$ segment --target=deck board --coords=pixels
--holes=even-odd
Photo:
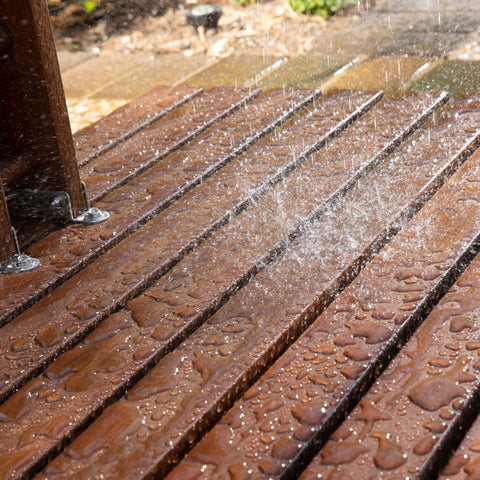
[[[426,353],[415,353],[409,345],[428,340],[463,283],[441,298],[466,267],[479,249],[478,183],[480,128],[480,100],[475,94],[450,100],[443,93],[398,93],[386,96],[350,92],[325,95],[309,90],[259,91],[223,88],[205,91],[184,87],[161,87],[76,136],[82,175],[96,206],[112,213],[108,223],[88,227],[65,225],[30,245],[29,251],[43,261],[38,271],[0,278],[0,350],[0,478],[146,478],[290,478],[347,473],[359,478],[377,471],[380,453],[392,448],[384,430],[354,440],[341,431],[365,422],[365,407],[383,388],[395,396],[388,379],[390,369],[402,369],[406,359],[417,358],[419,375],[446,367],[421,362]],[[405,474],[437,467],[448,454],[457,419],[441,419],[450,426],[436,448],[425,439],[424,425],[416,426],[424,454],[413,453],[418,441],[402,439],[403,456],[391,473]],[[360,475],[350,463],[333,466],[324,459],[344,440],[355,445],[353,462],[365,457]],[[449,356],[452,372],[473,361],[476,350],[465,345],[463,355]],[[469,325],[454,331],[445,324],[440,350],[452,337],[467,336]],[[451,400],[476,395],[476,379],[464,377],[472,393],[462,386]],[[395,426],[401,420],[383,415],[376,423]],[[441,406],[456,411],[462,425],[462,404]],[[418,416],[412,402],[408,418]]]
[[[134,178],[147,169],[193,139],[208,128],[227,116],[253,98],[260,91],[223,89],[219,88],[201,94],[184,104],[179,106],[156,122],[149,126],[105,154],[80,167],[80,176],[85,183],[92,203],[97,201],[116,188]]]
[[[114,111],[98,122],[75,133],[74,138],[78,164],[82,166],[97,157],[118,145],[178,107],[201,93],[202,89],[186,88],[175,88],[161,86],[151,91],[147,94]]]
[[[10,350],[12,342],[11,336],[15,336],[17,355],[2,364],[3,382],[0,390],[3,396],[12,391],[26,378],[39,368],[35,357],[40,354],[44,366],[68,344],[84,335],[103,318],[130,298],[168,271],[197,245],[251,204],[251,197],[256,190],[256,199],[266,193],[275,181],[282,178],[278,170],[282,165],[280,161],[283,154],[283,166],[287,171],[295,168],[301,161],[301,151],[312,148],[329,136],[329,129],[334,132],[338,122],[347,119],[361,107],[369,97],[364,95],[343,96],[343,107],[339,109],[342,97],[333,96],[318,104],[314,110],[308,110],[293,121],[285,124],[283,135],[298,139],[298,157],[293,158],[291,149],[285,150],[282,145],[273,144],[266,138],[227,165],[221,174],[227,179],[243,180],[225,196],[224,182],[219,182],[217,177],[209,179],[185,197],[179,200],[127,238],[114,249],[106,253],[67,282],[0,330],[4,350]],[[48,343],[36,340],[37,332],[51,325],[51,315],[60,311],[64,313],[55,323],[59,333],[64,339],[59,343],[56,336]],[[140,182],[140,186],[132,185],[123,187],[127,192],[133,187],[140,195],[144,195],[145,185]],[[258,152],[264,155],[263,174],[258,176]],[[322,126],[327,130],[319,136],[318,121],[327,116]],[[299,131],[305,132],[308,126],[311,130],[310,143],[306,136],[299,137]],[[17,373],[20,364],[16,363],[17,357],[22,364],[22,376]],[[109,276],[110,282],[105,284],[105,271]],[[329,114],[334,106],[338,109],[336,114]],[[270,147],[270,154],[266,155],[265,144]],[[188,207],[192,204],[196,206],[196,211]],[[127,203],[133,199],[126,196]]]
[[[247,123],[245,116],[249,117],[250,113],[244,114],[241,110],[234,114],[230,121],[239,126],[237,137],[229,135],[226,143],[219,144],[212,156],[210,142],[203,141],[212,133],[206,132],[185,148],[200,146],[195,149],[199,156],[187,155],[183,150],[176,155],[173,151],[169,157],[135,179],[124,187],[118,188],[95,206],[111,213],[112,217],[109,222],[86,229],[77,225],[69,226],[54,232],[30,246],[28,252],[41,260],[42,266],[38,270],[13,278],[6,277],[0,285],[0,324],[5,323],[70,276],[137,228],[149,218],[198,185],[216,169],[227,163],[239,153],[275,127],[276,123],[287,120],[310,96],[313,101],[315,94],[301,95],[292,105],[293,93],[288,91],[281,100],[273,93],[259,100],[263,115],[254,115],[255,121]],[[228,130],[228,120],[227,125],[223,122],[219,122],[218,128]],[[280,116],[272,118],[270,114],[273,107]],[[255,131],[251,130],[250,126],[259,128]],[[80,233],[88,231],[87,235]]]
[[[430,469],[434,471],[447,457],[452,436],[462,429],[461,417],[470,399],[478,397],[478,365],[471,333],[476,328],[475,313],[471,308],[478,302],[476,267],[478,260],[460,278],[426,318],[410,340],[363,397],[359,406],[349,415],[305,472],[301,479],[316,478],[319,473],[328,477],[332,472],[345,478],[363,478],[372,471],[385,472],[394,469],[395,475],[427,478]],[[431,215],[434,201],[418,217],[425,223],[427,213],[431,223],[434,218],[436,225],[425,230],[413,245],[418,251],[413,268],[406,263],[411,259],[410,249],[404,248],[403,271],[398,267],[395,271],[399,285],[396,289],[389,280],[390,290],[404,297],[396,302],[421,309],[421,305],[408,294],[419,297],[419,291],[436,275],[432,295],[438,295],[438,285],[449,272],[449,265],[454,258],[452,233],[459,234],[459,223],[466,226],[478,215],[478,211],[470,211],[466,204],[467,198],[476,196],[470,182],[478,168],[480,157],[477,153],[459,172],[438,196],[443,214]],[[412,310],[400,329],[408,329],[410,320],[416,313]],[[380,349],[379,341],[375,347],[361,345],[365,352]],[[478,237],[472,238],[474,254],[478,251]],[[384,266],[380,270],[382,276],[391,276]],[[344,446],[349,445],[355,454],[349,455]],[[386,250],[380,257],[391,259]],[[391,328],[391,322],[383,322],[384,326]],[[351,325],[352,332],[361,326]],[[382,308],[393,308],[386,303]],[[378,265],[379,261],[374,260],[372,264]]]
[[[314,452],[321,448],[329,436],[333,437],[305,470],[302,479],[325,478],[366,478],[388,468],[376,469],[372,458],[377,452],[378,437],[388,446],[387,432],[395,439],[402,435],[401,447],[392,450],[391,462],[398,461],[392,468],[403,478],[428,462],[426,450],[420,456],[417,445],[427,433],[423,423],[435,422],[447,424],[443,417],[436,419],[428,411],[419,416],[418,407],[405,399],[409,389],[407,382],[415,384],[414,366],[424,358],[434,356],[436,348],[445,350],[445,344],[453,342],[451,324],[446,322],[447,314],[433,312],[428,318],[429,297],[441,296],[440,290],[446,291],[465,249],[470,257],[478,251],[478,227],[472,224],[478,216],[476,202],[469,203],[474,210],[469,211],[464,202],[474,194],[470,183],[477,170],[480,157],[477,153],[472,157],[362,272],[294,344],[235,405],[169,476],[169,480],[185,478],[228,478],[229,467],[236,465],[239,471],[256,471],[258,478],[283,475],[290,478],[310,461]],[[453,293],[439,302],[438,311],[455,310],[456,324],[464,320],[465,309],[476,304],[471,297]],[[412,340],[413,346],[402,351],[366,394],[366,389],[402,345],[405,340],[426,316],[425,324]],[[401,150],[394,155],[410,157],[410,165],[430,156],[418,138],[416,148]],[[451,366],[460,353],[443,354]],[[437,391],[429,392],[429,401],[445,398]],[[418,376],[433,368],[420,362]],[[447,117],[437,134],[442,137],[449,122]],[[343,419],[359,400],[361,404],[348,419]],[[438,329],[446,328],[441,346],[435,344],[440,340]],[[397,451],[406,452],[411,450],[408,458],[399,457]],[[465,362],[461,361],[457,369],[460,376]],[[465,375],[464,382],[473,382],[473,376]],[[463,300],[465,307],[459,310],[456,303]],[[465,331],[462,339],[468,343],[469,332]],[[445,389],[450,392],[452,385],[445,381]],[[459,280],[459,285],[470,284],[467,280]],[[468,235],[461,229],[473,227]],[[389,184],[394,184],[394,169]],[[458,394],[446,401],[458,400]],[[420,432],[412,439],[418,425]],[[392,165],[400,166],[392,157]],[[441,459],[446,452],[438,452]]]

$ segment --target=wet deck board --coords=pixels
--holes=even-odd
[[[461,442],[457,449],[453,447],[454,453],[449,460],[448,464],[443,468],[439,477],[443,480],[447,479],[456,480],[464,479],[468,478],[473,479],[478,478],[480,471],[480,458],[479,454],[480,450],[480,416],[475,417],[476,411],[473,407],[473,414],[471,415],[458,415],[459,419],[464,431],[469,430]],[[467,280],[472,279],[471,284],[466,286],[478,304],[478,281],[479,269],[478,260],[469,267],[465,275]],[[468,406],[474,406],[478,401],[478,389],[468,398]],[[475,346],[476,340],[474,340],[470,343],[465,345],[469,351],[476,350]],[[456,437],[452,434],[451,443],[455,446],[463,436]],[[469,313],[476,316],[477,312],[475,306],[471,305],[468,309]],[[452,292],[453,295],[457,292]]]
[[[246,470],[261,471],[267,479],[269,475],[290,475],[310,460],[309,455],[321,446],[339,424],[341,432],[361,432],[377,447],[369,420],[384,420],[394,407],[378,411],[373,408],[366,389],[413,329],[412,324],[421,322],[428,312],[425,304],[428,297],[441,295],[439,291],[457,269],[463,255],[478,247],[478,204],[470,212],[462,202],[471,192],[467,193],[468,183],[478,168],[480,157],[478,153],[430,201],[318,318],[293,347],[279,359],[172,473],[169,478],[225,478],[230,464],[242,464]],[[375,464],[365,462],[365,470],[361,471],[352,464],[362,452],[362,442],[350,435],[338,434],[339,446],[336,451],[328,444],[319,453],[326,464],[308,466],[305,478],[328,478],[337,469],[329,466],[336,459],[343,468],[341,478],[367,478],[375,469]],[[389,178],[379,172],[372,172],[370,178],[378,177],[389,183],[389,194],[394,194],[400,159],[412,168],[411,175],[428,176],[412,167],[421,157],[430,158],[424,135],[416,138],[416,149],[409,145],[392,155]],[[368,407],[368,414],[361,410],[356,425],[342,423],[345,413],[360,400]],[[386,386],[392,397],[405,389],[396,376],[392,379],[396,389],[385,381],[377,383]],[[399,436],[403,419],[397,417],[384,431]],[[441,137],[454,113],[443,119],[443,127],[435,132]],[[423,343],[419,349],[430,357],[431,351]],[[386,199],[382,199],[374,208],[385,208]],[[228,462],[213,452],[224,451]],[[418,421],[417,411],[406,417]],[[443,211],[453,203],[457,207],[448,208],[448,221]],[[404,435],[411,435],[412,427],[409,423]],[[419,361],[418,355],[409,355],[413,362]],[[403,443],[415,447],[414,443],[403,438]],[[362,210],[370,217],[374,216],[362,205]],[[404,177],[397,185],[412,180]],[[373,400],[379,388],[374,387]],[[377,178],[377,188],[382,188]]]
[[[29,352],[28,359],[21,353],[23,375],[28,376],[38,363],[34,357],[41,353],[44,363],[61,351],[62,343],[69,342],[85,333],[113,310],[138,292],[142,285],[150,283],[165,273],[219,226],[239,213],[250,203],[253,192],[259,197],[278,174],[280,155],[283,149],[284,167],[292,168],[300,160],[292,157],[290,147],[286,152],[282,145],[272,145],[268,156],[264,145],[269,146],[270,140],[266,139],[224,168],[223,177],[237,181],[243,177],[236,190],[232,188],[228,196],[224,195],[224,184],[212,178],[162,212],[111,251],[101,257],[78,274],[89,281],[79,282],[80,277],[75,276],[53,293],[13,320],[0,331],[6,350],[10,349],[11,335],[15,335],[22,351]],[[284,135],[298,136],[298,130],[304,131],[309,126],[312,131],[311,139],[314,145],[324,137],[317,137],[317,122],[334,106],[339,107],[339,97],[333,97],[319,104],[312,115],[299,116],[291,125],[285,124]],[[3,380],[1,390],[3,395],[17,387],[22,382],[17,370],[20,365],[13,360],[2,364]],[[338,120],[357,110],[370,97],[362,95],[344,97],[344,106],[347,111],[340,109],[337,116],[331,115],[323,127],[335,127]],[[40,329],[51,327],[51,314],[61,310],[63,314],[56,324],[57,331],[70,332],[61,343],[54,341],[46,342],[36,337]],[[260,150],[264,156],[263,175],[253,175],[259,167],[256,159]],[[299,152],[312,147],[303,135],[297,147]],[[112,281],[110,285],[104,285],[104,271],[108,271]],[[66,295],[78,283],[83,284],[76,288],[74,295]],[[188,205],[195,205],[196,209],[192,212]],[[32,312],[36,322],[31,326]],[[145,189],[138,188],[140,194]],[[72,327],[77,322],[77,328]]]
[[[158,120],[163,116],[201,93],[202,89],[171,87],[160,86],[145,95],[116,110],[95,124],[79,131],[74,136],[78,164],[82,166],[98,156],[115,147],[135,134]]]
[[[253,98],[258,91],[244,90],[235,90],[218,88],[198,95],[189,102],[179,106],[159,120],[117,146],[114,151],[110,151],[81,166],[80,174],[85,183],[92,202],[97,201],[116,188],[134,178],[177,149]]]
[[[451,451],[457,416],[473,414],[457,400],[475,395],[477,382],[464,372],[461,386],[451,387],[455,394],[430,415],[432,424],[442,408],[459,414],[439,416],[447,428],[437,447],[418,423],[418,441],[399,438],[400,448],[382,430],[368,431],[378,424],[397,425],[399,420],[365,408],[383,387],[396,399],[388,374],[418,355],[418,375],[442,375],[442,370],[458,372],[468,364],[475,371],[472,345],[448,350],[449,334],[458,342],[473,328],[464,317],[440,326],[455,297],[470,281],[456,278],[477,253],[479,232],[478,183],[480,100],[475,96],[448,101],[444,94],[419,93],[388,96],[348,93],[320,97],[316,91],[216,89],[209,91],[168,87],[153,92],[77,136],[82,175],[97,205],[113,214],[107,223],[93,227],[64,226],[28,248],[43,261],[39,271],[1,278],[0,379],[0,478],[95,478],[147,478],[151,475],[172,478],[292,478],[301,474],[308,479],[341,471],[356,472],[353,464],[335,466],[323,460],[355,442],[351,463],[362,457],[359,477],[381,471],[383,455],[392,452],[390,473],[438,470]],[[419,352],[417,342],[431,341],[427,332],[444,328],[444,341],[431,347],[451,353],[448,365],[439,361],[447,355]],[[344,429],[366,421],[363,438],[349,438]],[[418,403],[410,402],[407,417],[418,418]],[[399,399],[408,390],[399,383]]]
[[[210,153],[211,145],[203,140],[211,134],[207,132],[189,145],[199,154],[191,157],[180,152],[180,158],[172,154],[162,162],[156,164],[155,168],[138,177],[134,180],[139,186],[120,187],[95,205],[110,212],[113,218],[107,223],[88,229],[88,236],[84,236],[85,229],[72,226],[53,233],[29,248],[29,253],[41,259],[43,265],[35,271],[14,279],[6,277],[0,285],[1,323],[5,323],[8,319],[45,294],[54,286],[67,279],[77,270],[91,261],[123,238],[128,233],[133,231],[147,219],[167,206],[204,180],[215,169],[226,163],[250,144],[274,128],[277,122],[281,123],[294,113],[296,108],[300,107],[308,97],[314,98],[317,94],[313,92],[305,93],[293,101],[293,93],[284,94],[283,101],[273,94],[269,94],[259,99],[262,115],[254,115],[254,122],[247,121],[248,115],[241,110],[227,121],[240,126],[236,136],[227,135],[227,140],[215,146],[215,154]],[[226,127],[224,122],[219,122],[217,129],[225,131],[233,126]],[[277,112],[278,116],[272,115],[272,110]],[[106,153],[112,155],[116,149]],[[199,149],[194,145],[202,145]]]

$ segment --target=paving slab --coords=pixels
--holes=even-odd
[[[406,30],[392,38],[384,41],[380,49],[380,53],[394,55],[414,55],[430,57],[432,56],[441,57],[445,56],[452,50],[467,38],[467,34],[444,32],[414,32]]]
[[[285,59],[284,57],[257,55],[233,55],[218,60],[210,66],[178,83],[178,85],[185,85],[197,87],[227,86],[236,87],[254,85],[258,79],[265,75],[274,68],[281,65]]]
[[[364,28],[359,19],[349,27],[340,32],[336,32],[320,40],[318,47],[325,55],[332,56],[336,55],[350,57],[354,58],[362,55],[367,56],[375,55],[381,49],[383,44],[391,38],[391,32],[387,29],[380,25],[369,28]]]
[[[57,50],[57,57],[59,62],[59,66],[62,74],[79,64],[90,58],[95,55],[88,52],[80,51],[82,52],[73,52],[66,50]]]
[[[196,55],[189,57],[182,54],[166,54],[156,57],[152,57],[129,72],[128,77],[122,77],[108,84],[94,93],[90,98],[95,99],[109,99],[119,98],[130,101],[146,93],[155,87],[161,85],[173,85],[181,82],[183,78],[191,75],[200,68],[205,66],[216,60],[206,55]]]
[[[66,97],[72,99],[78,99],[83,97],[92,95],[97,89],[101,88],[108,82],[116,80],[119,76],[129,74],[130,71],[148,60],[149,56],[143,52],[133,55],[118,54],[97,56],[88,59],[76,66],[64,72],[62,78]]]
[[[70,126],[73,134],[87,127],[88,127],[109,114],[113,111],[125,105],[127,101],[123,99],[98,99],[94,100],[86,98],[80,99],[75,99],[67,98],[66,100],[70,121]]]
[[[474,32],[461,44],[457,46],[454,50],[449,53],[448,58],[452,60],[461,60],[480,61],[480,28]]]
[[[420,0],[416,1],[406,0],[386,0],[376,7],[375,10],[379,12],[429,12],[448,11],[452,12],[465,11],[469,11],[478,14],[477,5],[470,0]]]
[[[429,71],[417,81],[412,84],[411,90],[442,90],[450,92],[453,95],[469,92],[480,92],[480,61],[449,60],[445,60]]]
[[[434,8],[419,11],[414,7],[408,10],[402,9],[387,10],[383,3],[339,32],[335,32],[319,42],[319,47],[328,54],[372,55],[379,53],[394,55],[433,56],[443,56],[458,45],[464,43],[478,27],[480,19],[477,11],[456,9],[451,11],[438,10]]]
[[[478,29],[478,16],[467,11],[457,10],[445,13],[438,11],[432,10],[428,12],[422,12],[417,10],[404,12],[379,12],[375,9],[372,13],[362,18],[358,23],[354,24],[356,30],[363,29],[367,29],[375,31],[385,30],[393,39],[399,32],[426,33],[455,33],[467,35]]]
[[[386,92],[401,89],[412,77],[418,70],[426,66],[430,59],[420,57],[390,56],[380,56],[356,63],[346,70],[340,75],[334,76],[323,85],[322,90],[326,92],[332,90],[344,90],[377,91],[382,90]]]
[[[297,88],[311,88],[313,87],[320,88],[324,81],[340,69],[352,61],[353,57],[344,57],[335,55],[329,56],[321,54],[309,54],[287,60],[275,69],[270,72],[263,78],[257,82],[258,86],[265,89],[272,88],[294,87]]]

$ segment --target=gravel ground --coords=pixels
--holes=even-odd
[[[233,53],[275,55],[292,57],[315,51],[317,40],[338,30],[345,28],[372,7],[374,0],[360,0],[359,4],[344,7],[328,21],[316,16],[298,14],[291,9],[286,0],[266,0],[240,5],[233,0],[184,0],[184,2],[170,1],[176,8],[169,7],[158,11],[151,10],[125,9],[112,13],[107,9],[96,11],[96,20],[92,23],[86,20],[84,9],[75,2],[64,8],[51,8],[53,25],[58,49],[86,51],[102,57],[117,53],[131,54],[142,53],[155,56],[170,53],[179,53],[189,57],[199,54],[206,54],[216,58],[227,56]],[[120,99],[67,98],[71,127],[74,132],[98,120],[127,101]],[[221,7],[222,13],[217,30],[207,30],[204,35],[197,35],[192,26],[187,24],[185,14],[187,10],[207,2]],[[142,0],[116,0],[120,4],[127,2],[135,3]],[[48,0],[52,2],[71,2],[71,0]],[[376,5],[384,0],[375,0]]]
[[[94,25],[84,28],[75,23],[75,18],[84,20],[84,14],[78,16],[78,4],[70,15],[56,16],[52,17],[56,30],[57,42],[60,48],[92,50],[96,53],[124,52],[128,53],[141,51],[156,55],[166,53],[182,53],[187,56],[203,53],[214,56],[225,56],[235,52],[295,56],[315,50],[315,40],[334,30],[343,28],[373,6],[374,0],[361,0],[358,5],[349,5],[342,8],[339,13],[327,21],[318,16],[297,14],[289,6],[286,0],[261,0],[255,3],[238,4],[233,0],[210,0],[210,4],[222,7],[222,13],[217,30],[207,30],[204,35],[197,35],[192,27],[186,23],[185,11],[206,2],[206,0],[185,0],[184,4],[176,2],[177,8],[167,8],[153,15],[141,15],[134,9],[126,15],[118,15],[109,20],[107,15],[100,17]],[[382,0],[376,0],[377,5]]]

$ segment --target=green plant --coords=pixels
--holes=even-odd
[[[67,41],[65,44],[65,45],[69,50],[69,51],[73,53],[78,51],[80,46],[78,42],[72,41]]]
[[[332,15],[342,6],[348,3],[357,3],[356,0],[288,0],[288,2],[293,9],[297,12],[307,14],[315,14],[320,16],[324,18],[328,18]]]
[[[243,5],[247,3],[253,3],[257,1],[255,0],[236,0],[236,1],[238,4]]]
[[[86,13],[88,14],[92,12],[96,8],[97,4],[97,0],[82,0],[83,5]]]

